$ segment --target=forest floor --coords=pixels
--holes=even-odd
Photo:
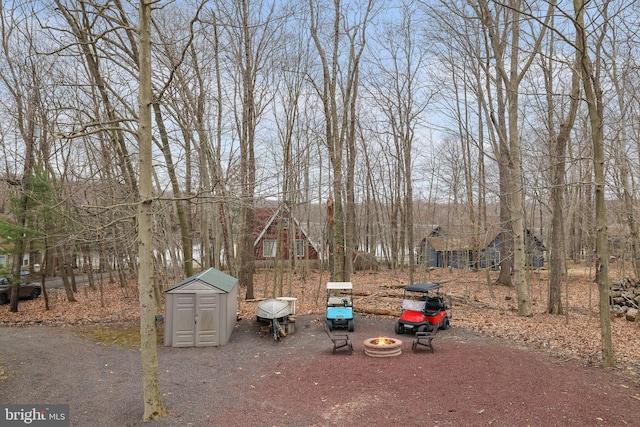
[[[408,280],[404,271],[361,272],[353,276],[357,328],[351,336],[355,349],[353,356],[331,354],[331,344],[322,330],[327,274],[287,275],[283,278],[283,295],[296,297],[296,332],[276,343],[262,333],[254,320],[257,301],[247,301],[241,294],[240,319],[229,344],[213,349],[177,349],[159,346],[161,384],[170,416],[151,425],[292,426],[356,425],[383,426],[405,425],[504,426],[573,425],[635,425],[640,407],[640,352],[637,345],[638,324],[619,318],[611,319],[616,368],[600,369],[600,336],[597,287],[589,270],[573,270],[568,283],[568,315],[556,316],[545,314],[547,291],[546,271],[532,272],[530,278],[533,317],[518,317],[514,289],[502,286],[489,286],[485,274],[445,269],[417,273],[413,281],[442,283],[442,290],[451,300],[451,329],[438,333],[435,354],[412,353],[410,335],[405,337],[402,357],[378,359],[363,354],[362,339],[393,334],[393,324],[399,315],[402,290]],[[105,283],[102,296],[81,283],[76,303],[67,303],[63,290],[53,290],[49,296],[50,310],[44,310],[44,298],[20,302],[18,313],[10,313],[8,304],[0,307],[0,403],[71,403],[72,425],[84,426],[96,419],[106,426],[140,425],[142,406],[138,353],[136,347],[138,304],[134,285],[125,288]],[[260,271],[255,277],[254,297],[269,298],[274,282],[273,271]]]
[[[546,270],[532,271],[528,277],[533,315],[529,317],[518,316],[515,290],[510,287],[494,285],[498,272],[476,272],[453,269],[434,269],[428,272],[418,271],[414,277],[414,283],[431,282],[442,284],[442,293],[450,298],[451,324],[489,337],[505,339],[515,343],[542,350],[565,359],[577,359],[589,365],[599,365],[601,352],[598,287],[589,268],[571,268],[568,282],[563,290],[563,303],[568,308],[564,315],[546,315],[548,279]],[[136,321],[140,317],[135,282],[128,287],[123,288],[114,283],[105,283],[102,293],[90,289],[87,284],[80,284],[76,295],[77,303],[69,303],[62,288],[49,291],[50,310],[46,310],[43,296],[34,301],[20,301],[18,313],[10,313],[8,305],[0,306],[0,325],[50,324],[74,325]],[[373,272],[359,272],[350,278],[354,285],[354,309],[357,314],[372,314],[395,319],[401,314],[402,288],[408,284],[408,272],[403,270]],[[312,271],[303,276],[299,274],[287,274],[279,280],[282,284],[282,295],[296,297],[296,315],[324,314],[326,297],[325,283],[330,280],[329,274]],[[640,348],[637,344],[640,322],[632,322],[612,316],[612,337],[616,363],[640,377]],[[254,319],[259,300],[272,297],[275,280],[273,270],[261,270],[254,277],[254,300],[245,300],[246,289],[240,289],[239,316],[245,319]],[[614,268],[610,268],[613,281],[625,278]]]

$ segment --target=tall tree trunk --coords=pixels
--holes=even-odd
[[[329,38],[331,49],[329,55],[319,35],[319,13],[317,6],[322,3],[309,0],[311,22],[310,27],[311,36],[320,57],[322,69],[322,82],[315,85],[323,105],[326,132],[325,136],[333,171],[332,195],[334,198],[333,259],[332,280],[348,281],[352,264],[352,254],[355,238],[355,206],[350,200],[355,198],[353,184],[353,170],[347,170],[345,175],[343,160],[348,168],[355,160],[355,138],[356,120],[355,113],[359,81],[359,66],[362,53],[366,44],[366,29],[372,9],[372,0],[368,1],[359,25],[350,25],[346,31],[341,27],[347,20],[345,15],[347,11],[341,6],[341,0],[333,0],[332,32]],[[348,39],[348,63],[343,68],[340,63],[341,51],[341,40]],[[346,84],[338,90],[341,74]],[[340,106],[338,91],[342,96]]]
[[[510,205],[513,245],[513,275],[519,316],[530,316],[532,312],[531,308],[529,286],[526,280],[525,267],[526,263],[525,248],[526,231],[525,224],[523,178],[522,172],[520,138],[518,127],[518,100],[517,87],[512,87],[507,90],[509,102],[509,133],[511,178],[508,184],[509,192],[512,196]]]
[[[153,106],[155,121],[159,131],[161,143],[159,148],[161,149],[165,160],[167,171],[172,187],[173,195],[175,199],[175,206],[180,228],[183,255],[184,263],[183,267],[185,276],[189,277],[194,274],[193,265],[193,258],[191,232],[189,225],[187,210],[185,207],[186,201],[181,199],[182,193],[175,169],[173,161],[168,137],[162,114],[161,107],[159,101],[154,101]]]
[[[157,311],[156,300],[154,296],[154,284],[155,278],[153,252],[153,218],[152,203],[153,199],[152,170],[152,132],[151,107],[152,103],[151,82],[151,31],[150,31],[152,0],[140,0],[139,9],[140,40],[139,57],[139,124],[137,136],[139,145],[139,195],[137,220],[138,224],[138,257],[139,261],[138,280],[140,315],[140,323],[142,379],[142,386],[144,398],[144,421],[162,418],[167,414],[160,390],[158,371],[156,316]]]
[[[344,230],[342,171],[343,145],[338,130],[338,115],[336,101],[336,79],[338,63],[338,51],[340,32],[340,0],[334,0],[334,11],[331,58],[329,58],[318,35],[318,30],[313,1],[309,0],[311,8],[311,35],[320,56],[322,63],[323,77],[320,96],[323,106],[326,132],[325,136],[333,173],[332,190],[332,213],[329,230],[331,239],[330,244],[330,252],[331,280],[341,281],[344,269]]]
[[[29,133],[24,137],[26,144],[24,169],[21,189],[22,193],[20,200],[19,206],[16,213],[18,226],[25,230],[27,223],[27,214],[29,207],[29,196],[30,184],[33,179],[34,145],[34,137],[33,108],[34,103],[30,101],[30,112],[27,114],[31,117],[27,128]],[[12,278],[12,283],[10,299],[10,312],[18,312],[19,300],[19,289],[21,278],[21,271],[23,258],[27,247],[26,238],[19,238],[15,241],[13,253]],[[22,236],[26,236],[23,232]]]
[[[549,268],[549,287],[547,312],[551,314],[563,314],[562,293],[562,279],[565,265],[566,253],[564,220],[565,216],[564,203],[566,164],[566,154],[568,143],[577,112],[580,100],[580,71],[573,66],[572,75],[572,87],[571,100],[567,114],[561,125],[557,135],[551,135],[552,164],[551,201],[552,216],[551,223],[550,257]],[[551,85],[552,74],[550,66],[546,77],[549,109],[552,113],[553,98]],[[549,129],[553,129],[552,119],[550,118]]]
[[[631,259],[633,271],[636,280],[640,280],[640,231],[638,225],[637,216],[635,213],[637,196],[636,198],[630,174],[631,167],[629,159],[625,153],[625,147],[630,143],[626,124],[629,120],[628,105],[630,98],[623,88],[618,74],[618,70],[616,52],[610,52],[614,55],[610,59],[613,65],[613,84],[615,88],[618,102],[618,107],[621,114],[620,121],[622,123],[619,140],[620,147],[617,162],[620,172],[620,179],[622,186],[622,195],[625,217],[629,229],[631,241]]]
[[[255,208],[254,204],[256,171],[254,146],[255,142],[256,111],[255,98],[255,74],[252,38],[250,32],[250,19],[248,7],[248,0],[241,0],[241,15],[242,19],[241,26],[242,40],[241,53],[242,103],[240,138],[240,167],[242,200],[241,201],[241,232],[239,282],[246,286],[246,299],[254,299],[254,273],[255,265],[254,242],[254,226]]]
[[[607,226],[605,197],[604,150],[604,135],[602,91],[599,85],[599,75],[594,71],[588,48],[587,38],[584,21],[584,9],[588,1],[582,0],[573,0],[574,9],[576,16],[574,24],[576,30],[577,46],[580,57],[583,87],[588,108],[591,131],[591,137],[593,149],[593,166],[595,182],[596,238],[596,278],[599,290],[599,299],[601,338],[601,352],[603,367],[611,367],[615,364],[612,344],[610,310],[609,260],[607,242]],[[596,61],[600,60],[600,56],[596,54]],[[603,22],[607,23],[606,13]]]
[[[509,208],[511,204],[511,193],[509,192],[508,183],[512,178],[510,176],[509,159],[507,137],[507,128],[505,120],[506,110],[503,99],[503,91],[501,81],[497,79],[498,115],[497,120],[493,118],[494,126],[497,130],[499,143],[498,164],[499,173],[500,205],[499,210],[501,239],[500,254],[500,271],[496,283],[508,286],[512,286],[513,255],[513,238],[511,228],[511,218]]]
[[[504,188],[509,196],[509,218],[511,226],[511,241],[513,245],[512,269],[519,315],[528,316],[532,315],[529,286],[525,275],[526,257],[525,251],[526,235],[524,204],[524,188],[519,123],[519,106],[518,91],[521,81],[537,54],[555,6],[550,4],[539,32],[533,39],[532,53],[522,61],[520,57],[521,0],[510,0],[507,5],[491,5],[486,1],[480,2],[479,12],[487,32],[494,57],[498,81],[504,83],[505,97],[498,96],[499,103],[502,98],[501,107],[507,109],[506,129],[502,117],[499,128],[501,147],[500,156],[501,160],[500,165],[506,167],[508,174]],[[495,23],[493,7],[503,7],[505,19],[503,32]],[[507,64],[505,59],[507,46],[511,46]]]
[[[237,274],[236,258],[233,249],[230,230],[231,228],[227,215],[225,200],[229,200],[225,183],[222,164],[223,130],[224,117],[223,114],[223,87],[221,75],[222,71],[220,63],[220,38],[218,21],[214,17],[213,33],[214,33],[213,49],[215,69],[216,91],[216,97],[217,99],[215,113],[216,113],[215,154],[211,159],[212,183],[217,194],[222,196],[222,201],[216,202],[219,227],[219,230],[222,237],[222,246],[224,254],[224,261],[229,272],[233,275]],[[216,252],[216,258],[220,255]]]

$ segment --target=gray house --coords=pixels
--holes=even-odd
[[[461,235],[459,229],[456,235],[449,234],[441,227],[437,225],[428,236],[422,239],[418,253],[418,263],[439,268],[445,267],[458,268],[498,268],[501,264],[501,248],[505,243],[503,239],[504,235],[498,232],[486,233],[479,237]],[[544,266],[544,257],[547,249],[539,238],[538,238],[527,228],[525,238],[526,266],[538,268]]]
[[[445,231],[442,227],[438,226],[431,231],[427,237],[423,238],[420,244],[418,263],[439,268],[445,267],[460,268],[467,268],[473,264],[473,250],[474,244],[472,239],[466,238],[459,236],[453,236]]]
[[[227,343],[231,335],[237,320],[238,302],[238,279],[228,275],[214,268],[211,268],[185,279],[166,291],[164,344],[173,347],[199,347],[223,345]]]
[[[547,248],[539,238],[533,234],[530,229],[525,229],[525,265],[529,267],[539,268],[544,266],[544,261]],[[503,239],[504,234],[498,233],[481,252],[480,259],[480,268],[498,268],[501,263],[500,256],[502,247],[505,243]]]

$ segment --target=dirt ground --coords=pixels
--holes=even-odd
[[[271,335],[261,335],[259,326],[252,318],[239,321],[229,343],[221,347],[181,349],[158,346],[161,389],[169,415],[161,420],[145,423],[141,421],[143,410],[139,350],[134,347],[119,347],[96,343],[74,332],[74,327],[56,326],[18,326],[0,328],[0,403],[70,403],[71,426],[250,426],[575,426],[613,426],[640,425],[640,387],[617,370],[590,367],[576,359],[565,360],[534,349],[527,349],[499,339],[483,337],[468,329],[455,326],[439,333],[434,341],[435,353],[411,351],[411,336],[397,336],[393,331],[393,319],[370,316],[357,316],[355,332],[350,334],[354,347],[352,356],[342,352],[332,353],[332,345],[324,331],[322,315],[313,314],[298,316],[295,332],[276,343]],[[399,357],[373,358],[364,353],[363,340],[382,335],[403,339],[403,352]]]

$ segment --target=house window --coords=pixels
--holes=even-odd
[[[305,241],[300,239],[299,239],[295,241],[295,253],[296,257],[304,257],[305,255]]]
[[[22,266],[29,266],[29,254],[27,253],[25,253],[22,262]]]
[[[490,268],[499,268],[501,264],[501,255],[499,251],[493,251],[492,254]]]
[[[263,243],[263,257],[266,258],[275,258],[276,254],[277,245],[275,240],[264,240]]]
[[[6,255],[0,255],[0,267],[6,267],[6,261],[7,263]]]

